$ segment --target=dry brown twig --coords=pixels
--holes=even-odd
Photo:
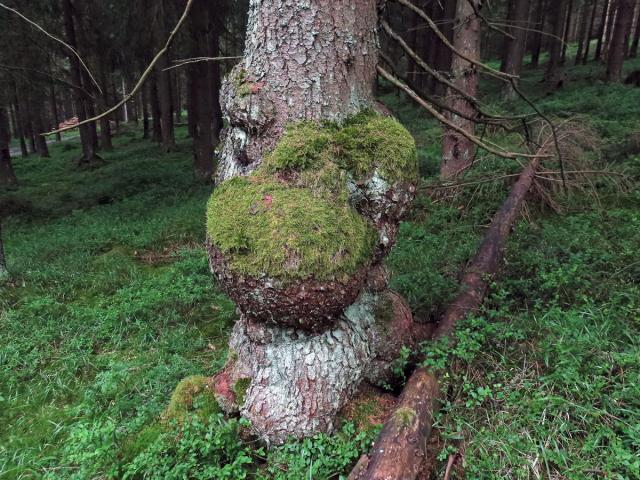
[[[240,59],[244,57],[238,56],[221,56],[217,57],[196,57],[176,60],[172,61],[177,64],[162,70],[165,71],[174,69],[179,68],[185,65],[202,62],[209,61],[220,61]]]

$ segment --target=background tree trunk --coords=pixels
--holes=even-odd
[[[94,135],[95,129],[95,121],[91,125],[85,124],[79,126],[80,137],[83,155],[79,162],[81,164],[92,165],[100,161],[100,157],[96,154],[97,140]],[[70,0],[61,0],[66,38],[66,42],[75,49],[77,49],[77,44],[74,20],[73,15],[73,6]],[[69,58],[72,83],[78,86],[83,86],[83,77],[79,61],[74,54],[69,53]],[[81,122],[88,118],[86,108],[86,104],[83,93],[77,89],[73,89],[73,95],[75,104],[75,108],[78,119]]]
[[[636,58],[638,54],[638,49],[640,41],[640,3],[639,1],[637,8],[636,16],[635,21],[635,29],[628,56],[631,58]]]
[[[560,0],[552,2],[550,16],[552,24],[551,32],[553,37],[549,39],[549,62],[545,74],[545,82],[554,88],[558,86],[560,80],[561,58],[563,46],[562,41],[565,23],[566,6],[566,0]]]
[[[611,0],[605,0],[601,14],[596,48],[594,56],[594,60],[600,60],[602,53],[608,13],[611,4]]]
[[[537,6],[538,16],[535,25],[536,33],[534,31],[531,52],[531,60],[530,65],[533,67],[538,67],[540,55],[542,48],[542,39],[545,26],[546,13],[545,0],[539,0]]]
[[[581,61],[584,66],[588,61],[589,54],[590,50],[591,42],[594,36],[593,34],[598,3],[598,0],[593,0],[591,9],[590,20],[586,38],[586,42],[583,56]]]
[[[157,81],[157,75],[154,73],[151,78],[150,83],[150,100],[152,120],[152,141],[159,143],[162,143],[162,130],[160,104],[158,96]]]
[[[167,152],[174,151],[176,147],[175,141],[174,130],[170,71],[164,70],[169,67],[167,55],[163,55],[158,61],[155,69],[157,84],[157,90],[160,110],[161,134],[163,151]],[[164,44],[166,40],[166,34],[164,0],[157,0],[155,10],[155,16],[152,29],[155,43],[157,49],[161,48]]]
[[[4,249],[2,233],[2,219],[0,216],[0,280],[6,279],[8,276],[8,269],[7,269],[5,253]]]
[[[469,58],[480,61],[480,18],[474,13],[474,9],[480,9],[482,4],[479,0],[458,1],[456,12],[453,43],[456,48]],[[443,156],[440,171],[441,179],[450,179],[456,177],[472,165],[475,151],[475,145],[456,131],[445,127],[443,142]],[[458,56],[454,56],[452,64],[452,75],[454,84],[469,95],[476,97],[478,86],[478,72],[474,66]],[[462,113],[467,117],[473,118],[476,112],[473,105],[454,91],[448,91],[447,104],[453,109]],[[474,122],[460,116],[447,114],[448,120],[473,135],[475,128]]]
[[[623,64],[628,48],[627,42],[633,18],[634,8],[634,0],[618,0],[618,6],[615,24],[612,34],[608,55],[607,72],[607,80],[611,82],[620,82],[622,74]]]
[[[529,16],[529,2],[526,0],[514,0],[512,6],[509,19],[509,23],[518,28],[508,28],[509,33],[515,37],[514,39],[505,38],[505,53],[502,65],[502,71],[514,75],[520,75],[524,55],[527,30],[527,23]],[[504,96],[508,98],[512,98],[516,95],[511,83],[506,83],[503,92]]]
[[[17,180],[12,165],[10,151],[10,141],[9,120],[5,106],[0,106],[0,185],[8,186],[17,184]]]

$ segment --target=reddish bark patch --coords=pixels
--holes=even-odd
[[[231,271],[222,253],[208,242],[209,259],[211,268],[224,290],[235,302],[244,315],[253,320],[299,328],[306,331],[318,332],[334,324],[345,308],[353,303],[366,283],[369,265],[362,266],[354,275],[345,280],[318,281],[312,278],[288,283],[283,283],[267,277],[259,278],[248,277]]]

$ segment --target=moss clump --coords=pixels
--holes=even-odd
[[[415,182],[418,178],[417,154],[415,141],[409,132],[395,119],[374,114],[360,114],[354,118],[336,134],[338,164],[349,171],[357,179],[366,178],[371,175],[374,169],[378,168],[382,177],[390,183],[401,181]]]
[[[415,182],[418,178],[417,156],[415,142],[410,133],[395,119],[378,115],[370,112],[365,112],[351,118],[342,125],[304,122],[289,126],[276,147],[265,159],[265,168],[268,172],[316,170],[330,162],[349,172],[357,179],[367,178],[377,169],[388,182],[408,181]]]
[[[233,386],[233,392],[234,392],[237,405],[241,406],[245,403],[246,395],[247,391],[251,383],[251,378],[239,378]]]
[[[169,405],[162,416],[163,421],[167,422],[176,421],[181,424],[188,415],[197,415],[200,419],[205,420],[212,415],[220,412],[220,407],[209,385],[207,377],[198,375],[188,377],[179,382],[172,395]]]
[[[139,455],[145,451],[149,446],[153,445],[166,430],[165,426],[157,422],[148,425],[138,432],[129,436],[124,440],[121,448],[120,449],[120,456],[124,463],[129,463]]]
[[[319,280],[328,280],[351,275],[371,257],[376,236],[370,225],[345,202],[341,204],[330,199],[316,198],[308,188],[299,188],[273,180],[256,177],[236,177],[224,183],[215,191],[208,204],[207,221],[207,230],[212,243],[224,254],[230,269],[239,273],[260,277],[265,275],[283,280],[303,279],[313,277]]]

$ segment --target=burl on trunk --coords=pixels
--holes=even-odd
[[[216,188],[207,207],[207,231],[211,268],[221,285],[235,301],[242,314],[231,335],[229,360],[224,370],[213,378],[218,401],[227,412],[237,412],[249,419],[256,434],[272,443],[333,430],[336,414],[363,380],[383,382],[402,344],[412,344],[412,317],[401,299],[386,289],[387,279],[380,263],[395,241],[398,224],[413,198],[417,176],[415,143],[409,133],[395,120],[379,112],[373,94],[377,60],[377,0],[251,0],[244,60],[227,76],[220,97],[228,125],[225,131]]]

